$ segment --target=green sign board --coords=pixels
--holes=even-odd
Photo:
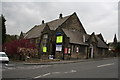
[[[57,36],[56,43],[62,43],[63,41],[63,36]]]
[[[47,47],[43,47],[43,52],[47,52]]]

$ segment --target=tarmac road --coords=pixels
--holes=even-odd
[[[6,69],[5,66],[3,67],[2,76],[4,78],[9,78],[9,79],[13,78],[30,79],[47,78],[118,78],[118,59],[116,58],[109,58],[111,59],[98,60],[86,61],[73,63],[65,64],[59,64],[49,65],[51,64],[47,65],[48,64],[44,65],[23,65],[22,63],[16,66],[14,65],[16,64],[12,64],[15,66],[6,66]]]

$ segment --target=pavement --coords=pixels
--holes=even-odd
[[[24,62],[24,65],[48,65],[61,64],[65,64],[74,63],[88,61],[92,61],[101,60],[110,59],[119,58],[117,57],[111,57],[107,58],[99,58],[87,59],[83,59],[71,60],[67,60],[55,61],[51,62],[53,61],[49,62],[39,62],[35,63],[37,62],[31,62],[33,63],[29,62]]]

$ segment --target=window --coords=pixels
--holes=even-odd
[[[71,28],[74,33],[76,30],[75,28]]]
[[[79,51],[80,53],[84,54],[86,49],[85,50],[85,46],[80,46]]]
[[[71,52],[74,52],[74,47],[75,46],[71,45],[71,50],[72,48]]]
[[[43,39],[43,42],[46,43],[47,43],[47,39]]]
[[[76,47],[77,46],[73,45],[73,52],[76,52]]]
[[[76,52],[79,52],[79,47],[76,47]]]
[[[0,57],[7,57],[7,55],[5,54],[0,54]]]
[[[39,43],[39,39],[35,39],[35,43]]]
[[[34,42],[33,39],[30,39],[30,43],[33,43]]]
[[[47,44],[45,43],[43,43],[43,46],[47,46]]]
[[[48,34],[44,34],[43,37],[43,43],[48,43]]]
[[[83,42],[85,42],[85,35],[83,35]]]
[[[44,38],[48,39],[46,38],[48,38],[48,34],[44,34],[43,37]]]
[[[45,54],[46,53],[48,48],[47,46],[48,40],[48,34],[45,34],[43,35],[42,44],[43,45],[42,50]]]

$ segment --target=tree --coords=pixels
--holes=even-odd
[[[18,51],[16,50],[19,48],[29,48],[33,49],[36,48],[34,43],[32,43],[28,40],[26,39],[22,39],[24,40],[16,40],[9,42],[5,43],[3,46],[4,50],[9,56],[18,55],[19,55]]]
[[[10,42],[18,39],[18,37],[17,39],[18,35],[12,35],[6,34],[6,42]]]
[[[2,29],[2,46],[5,42],[6,36],[6,32],[5,21],[6,21],[3,15],[1,15],[0,18],[0,26]]]
[[[115,51],[119,57],[120,55],[120,42],[118,42],[115,47]]]

